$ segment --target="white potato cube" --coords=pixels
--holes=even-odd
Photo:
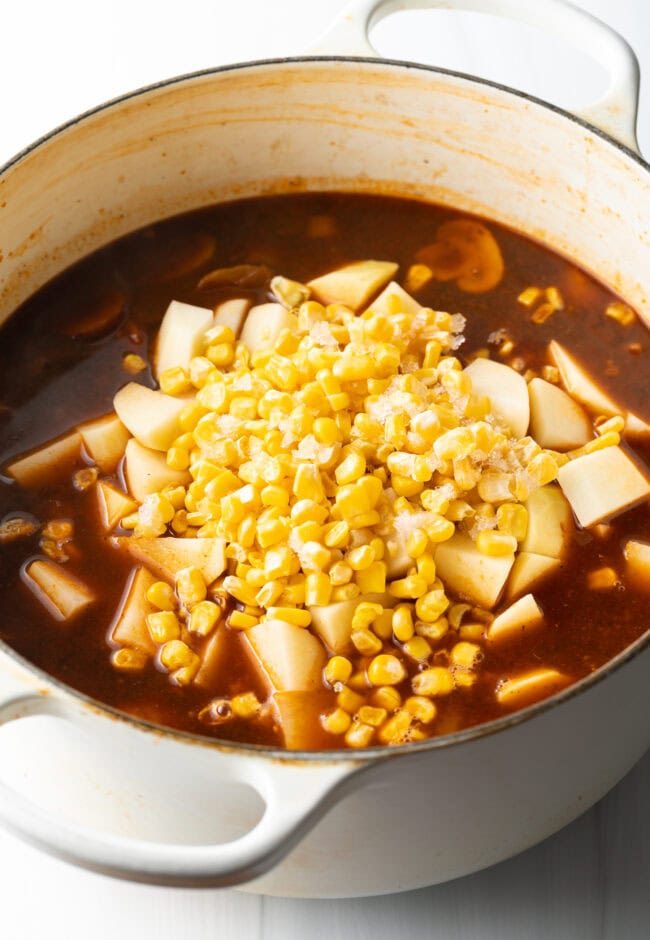
[[[136,560],[145,565],[157,576],[173,583],[177,572],[188,567],[195,567],[200,570],[208,586],[222,574],[226,566],[224,540],[219,538],[180,538],[169,536],[154,538],[138,538],[131,536],[114,538],[114,542],[118,547],[127,549]]]
[[[139,503],[144,502],[146,496],[161,491],[166,485],[186,485],[192,480],[189,471],[179,471],[168,467],[164,453],[147,448],[133,438],[128,441],[125,451],[125,466],[124,470],[125,478],[129,491]]]
[[[483,358],[477,358],[463,371],[471,378],[473,393],[479,397],[487,396],[490,400],[492,410],[499,420],[506,425],[513,437],[520,438],[526,435],[529,423],[530,409],[527,385],[522,376],[507,365]]]
[[[252,307],[247,314],[240,336],[240,341],[253,351],[272,347],[282,331],[287,328],[293,332],[297,330],[298,323],[296,315],[287,310],[284,306],[278,303],[267,303]]]
[[[626,564],[626,572],[631,581],[638,587],[650,592],[650,544],[639,540],[631,539],[624,544],[623,553]]]
[[[643,440],[647,441],[650,437],[650,424],[639,416],[629,411],[625,417],[624,436],[629,439],[634,440]]]
[[[496,690],[496,698],[500,704],[519,708],[554,694],[567,686],[571,681],[569,677],[554,669],[548,668],[541,668],[500,681]]]
[[[76,430],[62,437],[49,442],[28,454],[13,461],[5,467],[4,472],[16,480],[22,487],[35,487],[47,482],[58,479],[70,472],[75,463],[79,459],[82,438]]]
[[[56,620],[66,621],[78,614],[95,601],[95,594],[82,582],[63,567],[50,561],[37,560],[30,563],[25,570],[25,582],[42,604]]]
[[[366,305],[369,299],[383,287],[396,273],[398,265],[392,262],[370,260],[352,263],[308,282],[315,298],[324,304],[339,303],[347,306],[350,310],[357,311]]]
[[[320,726],[320,716],[331,708],[331,696],[327,689],[313,691],[291,691],[274,693],[273,700],[284,737],[284,746],[290,750],[312,750],[321,743],[323,747],[331,746],[332,737]]]
[[[560,344],[554,340],[549,345],[549,353],[552,360],[559,371],[563,385],[569,394],[575,399],[583,403],[596,414],[611,416],[619,413],[619,407],[614,401],[597,383],[583,366]]]
[[[110,414],[81,425],[77,429],[81,435],[84,447],[95,464],[105,473],[113,473],[123,456],[129,437],[129,433],[116,414]]]
[[[543,613],[532,594],[528,593],[520,598],[504,611],[495,617],[488,629],[487,634],[488,641],[502,642],[519,637],[533,629],[539,627],[543,622]]]
[[[248,647],[254,663],[256,663],[272,688],[277,691],[307,691],[319,689],[322,684],[322,671],[327,659],[325,650],[321,642],[305,628],[299,627],[280,620],[271,620],[262,622],[246,631],[242,638],[244,645]]]
[[[535,553],[522,551],[517,554],[508,581],[506,594],[511,598],[519,596],[540,583],[560,568],[561,564],[561,559]]]
[[[371,304],[367,309],[373,313],[381,313],[387,315],[391,314],[392,308],[391,298],[398,298],[401,308],[404,312],[415,314],[422,309],[422,305],[395,281],[391,281]]]
[[[350,600],[338,602],[322,606],[313,606],[309,608],[312,616],[312,629],[318,634],[329,649],[336,654],[344,654],[351,650],[351,643],[352,621],[354,613],[359,604],[363,602],[377,603],[387,607],[395,606],[398,601],[387,594],[367,594],[358,596]]]
[[[150,635],[146,622],[146,617],[157,609],[146,599],[146,592],[157,580],[145,567],[138,567],[133,573],[128,583],[119,609],[110,628],[110,634],[113,641],[119,645],[140,650],[148,655],[152,656],[156,655],[157,647]]]
[[[235,298],[223,302],[216,307],[214,318],[214,326],[228,326],[237,337],[241,330],[251,304],[250,300],[243,298]]]
[[[622,448],[614,445],[574,459],[560,468],[557,479],[581,526],[586,527],[610,518],[650,497],[650,484],[646,473],[640,469]]]
[[[100,517],[105,531],[110,531],[126,516],[136,511],[138,507],[137,503],[111,483],[100,480],[97,484],[96,489],[99,505]]]
[[[209,691],[215,691],[226,674],[230,660],[229,654],[232,650],[231,643],[239,638],[233,636],[223,622],[208,636],[200,653],[201,664],[194,680],[195,683]]]
[[[558,559],[564,558],[575,528],[570,507],[560,488],[552,483],[539,488],[531,493],[525,504],[528,514],[528,524],[526,537],[520,547],[521,551]]]
[[[160,451],[166,451],[180,434],[179,417],[187,403],[187,399],[173,397],[133,382],[120,389],[114,397],[114,407],[120,419],[129,431],[143,446]]]
[[[169,305],[160,325],[154,353],[154,372],[158,380],[164,371],[170,368],[179,367],[187,369],[191,360],[202,353],[205,345],[205,333],[213,325],[214,317],[212,309],[195,306],[173,300]]]
[[[530,433],[540,446],[559,451],[565,451],[580,447],[587,443],[593,436],[592,424],[588,416],[581,406],[563,390],[556,386],[539,378],[534,378],[528,385],[530,404]]]
[[[456,532],[448,541],[436,545],[435,562],[438,575],[448,591],[481,607],[491,609],[497,602],[503,590],[515,558],[514,551],[509,555],[492,557],[481,553],[472,539],[463,533]]]

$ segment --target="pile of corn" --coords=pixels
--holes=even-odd
[[[464,318],[425,308],[412,309],[395,295],[388,298],[388,309],[355,314],[341,305],[305,301],[296,306],[297,330],[284,330],[271,347],[251,353],[226,326],[212,329],[204,354],[193,359],[188,369],[173,368],[161,375],[161,391],[176,396],[195,395],[181,413],[181,433],[166,455],[169,467],[190,470],[192,483],[150,495],[130,522],[137,536],[158,536],[170,529],[180,537],[223,537],[231,569],[220,587],[237,603],[227,618],[230,628],[245,630],[268,618],[310,628],[310,608],[386,591],[395,606],[363,601],[355,610],[352,633],[354,656],[332,656],[324,672],[324,683],[338,691],[337,708],[322,716],[323,727],[353,747],[423,738],[436,714],[435,698],[473,683],[481,656],[481,625],[491,614],[475,610],[465,634],[460,623],[469,605],[452,605],[437,574],[432,549],[461,528],[486,555],[510,554],[526,536],[527,512],[523,504],[532,490],[555,480],[561,455],[543,450],[529,437],[514,441],[491,413],[489,399],[476,397],[454,351],[460,344]],[[196,674],[200,660],[183,640],[171,590],[150,626],[166,644],[162,663],[186,683]],[[190,633],[207,636],[225,613],[197,579],[177,586]],[[411,561],[406,571],[394,577],[394,557],[405,549]],[[435,645],[452,629],[457,642],[438,652]],[[403,701],[401,690],[409,680],[412,694]]]

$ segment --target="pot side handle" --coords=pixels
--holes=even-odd
[[[555,33],[581,49],[602,65],[609,72],[609,85],[601,99],[573,113],[639,154],[636,132],[639,93],[639,64],[633,49],[621,35],[593,15],[564,0],[440,0],[351,0],[317,43],[308,50],[308,55],[378,56],[377,50],[370,44],[369,33],[373,26],[392,13],[413,9],[448,9],[481,12],[516,20]]]

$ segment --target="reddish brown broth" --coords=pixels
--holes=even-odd
[[[459,214],[441,207],[394,198],[330,193],[260,198],[218,206],[163,222],[120,240],[74,266],[25,303],[3,328],[0,379],[0,464],[85,420],[111,411],[113,394],[129,379],[122,365],[128,351],[144,355],[171,298],[208,307],[243,292],[239,289],[196,290],[200,275],[217,266],[258,263],[298,280],[306,280],[346,262],[371,257],[398,261],[402,276],[419,248],[432,241],[438,224]],[[210,696],[192,687],[176,687],[152,665],[139,674],[122,673],[111,666],[107,633],[132,565],[108,545],[99,528],[94,492],[75,492],[68,478],[45,492],[23,490],[7,478],[0,480],[0,518],[20,511],[40,519],[74,519],[75,535],[68,566],[97,591],[98,602],[68,625],[52,622],[20,578],[25,561],[39,555],[38,535],[0,547],[0,581],[5,599],[0,637],[28,659],[71,686],[124,711],[158,723],[213,736],[269,744],[282,743],[277,727],[238,720],[212,728],[200,722],[197,715]],[[650,371],[647,330],[638,321],[626,327],[603,315],[607,305],[618,298],[590,276],[549,249],[490,222],[505,260],[505,274],[498,287],[484,294],[466,294],[452,283],[432,281],[416,295],[422,304],[467,316],[466,341],[460,351],[461,359],[487,344],[489,335],[503,328],[516,343],[506,362],[521,356],[529,368],[542,369],[547,344],[553,337],[577,353],[615,398],[630,410],[647,414]],[[534,591],[545,614],[545,629],[486,652],[477,684],[439,701],[434,735],[494,719],[508,710],[494,699],[496,681],[531,667],[550,666],[577,679],[599,667],[642,634],[648,626],[647,595],[621,582],[611,591],[588,591],[585,572],[608,564],[622,572],[621,543],[628,537],[650,537],[647,505],[617,517],[606,540],[578,530],[568,558],[559,573]],[[530,284],[558,286],[567,306],[540,326],[531,322],[529,312],[516,299]],[[261,689],[233,638],[229,686],[212,690],[214,695]],[[213,236],[217,249],[199,268],[183,272],[183,260],[208,243]],[[317,215],[335,219],[335,232],[317,238],[308,236],[309,221]],[[313,748],[340,747],[339,739],[314,727]],[[264,288],[247,288],[244,292],[257,302],[269,299]],[[438,648],[452,646],[458,636],[451,631]]]

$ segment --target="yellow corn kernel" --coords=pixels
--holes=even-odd
[[[519,303],[528,308],[532,307],[535,304],[542,294],[542,290],[538,287],[533,286],[529,286],[522,291],[518,296],[517,299]]]
[[[402,703],[402,698],[398,690],[393,686],[380,686],[374,690],[371,696],[371,701],[375,706],[385,708],[389,713],[400,707]]]
[[[607,433],[614,432],[619,434],[623,432],[625,425],[625,419],[620,415],[616,415],[610,418],[597,418],[595,422],[595,428],[598,435],[601,436]]]
[[[357,716],[358,720],[365,724],[369,725],[376,728],[380,726],[387,718],[387,710],[382,707],[375,707],[368,705],[364,705],[359,710]]]
[[[350,727],[352,720],[349,713],[341,708],[337,708],[320,716],[320,721],[324,730],[330,734],[337,735],[345,734]]]
[[[427,533],[422,529],[415,529],[408,537],[406,545],[406,550],[410,557],[417,558],[423,554],[427,549],[429,541]]]
[[[409,497],[415,496],[420,494],[424,487],[423,483],[406,476],[393,473],[391,476],[391,483],[392,487],[398,496]]]
[[[458,427],[447,431],[435,440],[433,447],[434,452],[440,460],[452,460],[465,458],[471,454],[476,448],[476,442],[473,434],[469,429],[462,427]]]
[[[293,527],[293,536],[304,543],[310,542],[321,542],[323,535],[323,528],[314,522],[306,522]],[[287,538],[289,533],[287,531]]]
[[[412,724],[412,716],[410,712],[405,709],[400,709],[390,718],[385,723],[379,730],[379,737],[381,742],[385,744],[395,744],[403,742]]]
[[[337,705],[342,709],[350,714],[355,714],[365,703],[365,697],[362,695],[346,686],[345,686],[337,693]]]
[[[351,661],[343,656],[338,655],[330,658],[325,666],[323,674],[326,681],[333,686],[336,682],[347,683],[351,676],[353,667]]]
[[[205,600],[194,605],[189,615],[187,622],[187,627],[190,632],[203,636],[209,635],[213,630],[221,617],[222,611],[219,605],[211,601]]]
[[[161,611],[173,611],[177,604],[174,592],[170,585],[165,582],[159,581],[151,585],[146,592],[146,600]]]
[[[188,451],[182,447],[174,446],[167,451],[166,458],[166,464],[170,469],[182,471],[187,469],[190,465],[190,456]]]
[[[296,526],[308,522],[314,522],[320,525],[323,524],[328,515],[328,509],[314,501],[309,499],[301,499],[294,504],[290,513],[292,521]]]
[[[288,517],[284,517],[279,519],[267,519],[263,521],[258,521],[256,525],[256,539],[260,547],[265,549],[284,541],[288,538],[291,530],[291,524]]]
[[[499,557],[509,555],[516,551],[517,545],[517,539],[512,535],[492,530],[482,530],[478,535],[476,541],[476,547],[481,553],[491,557]]]
[[[345,734],[345,742],[349,747],[362,748],[370,745],[375,733],[375,728],[369,725],[357,721],[353,721],[351,726]]]
[[[303,570],[307,572],[320,571],[328,567],[331,562],[332,554],[330,550],[318,542],[314,541],[305,542],[300,552],[300,559]]]
[[[259,713],[261,705],[256,695],[252,692],[248,692],[233,696],[230,701],[232,712],[235,716],[244,719],[248,719],[252,718]]]
[[[170,671],[192,666],[196,665],[200,665],[200,660],[196,653],[194,653],[186,643],[178,639],[175,639],[165,643],[160,652],[160,662]]]
[[[341,434],[337,423],[333,418],[327,417],[320,417],[314,420],[313,427],[313,433],[317,441],[324,444],[331,445],[341,440]]]
[[[253,605],[256,603],[256,591],[254,587],[248,584],[241,578],[234,576],[227,576],[223,582],[223,588],[229,595],[244,604]]]
[[[411,696],[404,701],[404,708],[418,721],[424,724],[429,724],[435,719],[437,711],[435,704],[430,699],[423,696]]]
[[[407,292],[416,292],[433,278],[433,271],[427,266],[423,264],[413,264],[407,270],[404,282],[404,287]]]
[[[147,362],[138,354],[129,353],[124,356],[122,362],[123,367],[128,373],[133,375],[139,373],[147,368]]]
[[[464,668],[469,669],[473,668],[482,655],[481,648],[477,644],[463,641],[454,645],[450,652],[450,662],[454,665]]]
[[[310,625],[312,618],[310,611],[294,607],[269,607],[267,613],[268,619],[279,620],[301,627],[306,627]]]
[[[590,589],[595,590],[602,590],[615,587],[619,581],[618,575],[614,569],[610,567],[605,567],[593,570],[587,573],[587,584]]]
[[[404,652],[412,659],[419,662],[426,662],[430,657],[432,653],[432,649],[429,643],[424,636],[416,635],[404,642],[403,647]]]
[[[352,619],[352,628],[355,630],[365,630],[379,616],[383,613],[384,609],[381,604],[366,602],[362,602],[357,606]]]
[[[528,474],[536,481],[539,486],[543,486],[553,481],[557,478],[558,468],[557,461],[549,454],[545,453],[541,453],[536,456],[528,463],[527,470]]]
[[[346,546],[349,540],[350,534],[349,524],[345,520],[341,520],[333,523],[326,528],[323,541],[328,548],[341,548]]]
[[[312,464],[302,463],[297,467],[293,485],[293,492],[298,500],[307,499],[312,500],[317,503],[324,497],[324,492],[319,469]]]
[[[368,667],[367,673],[368,679],[373,686],[389,686],[399,684],[406,676],[406,670],[402,662],[394,654],[379,654],[374,657]]]
[[[419,620],[432,623],[440,618],[449,605],[449,601],[442,588],[434,588],[417,599],[415,605],[416,614]]]
[[[449,669],[439,666],[434,666],[424,670],[413,677],[411,683],[413,691],[416,695],[429,696],[437,696],[450,694],[454,688],[454,679],[452,674]]]
[[[172,611],[161,611],[147,615],[146,620],[148,631],[153,641],[158,644],[163,644],[169,641],[175,640],[180,637],[181,631],[179,620]]]
[[[305,603],[305,584],[304,579],[299,582],[291,583],[287,584],[282,593],[279,599],[280,603],[286,606],[297,606]]]
[[[346,585],[350,582],[354,574],[354,573],[351,567],[343,562],[335,562],[329,570],[329,579],[333,588]]]
[[[139,521],[139,517],[138,512],[134,512],[125,516],[120,520],[120,524],[123,529],[129,530],[133,529],[137,526]]]
[[[181,602],[185,607],[190,608],[194,605],[205,599],[207,592],[207,587],[203,576],[201,572],[198,568],[190,566],[177,572],[175,579],[176,592]]]
[[[394,597],[406,599],[412,599],[419,598],[426,594],[428,585],[425,579],[418,575],[413,574],[401,579],[397,579],[388,585],[388,592]]]
[[[362,571],[367,569],[372,565],[375,560],[375,555],[374,550],[367,544],[350,549],[346,554],[345,559],[348,565],[356,572]]]
[[[362,454],[357,451],[351,451],[341,462],[335,470],[335,477],[338,484],[343,485],[352,483],[363,477],[366,471],[366,461]]]
[[[448,632],[449,624],[446,617],[440,617],[435,622],[416,621],[415,626],[415,634],[425,638],[430,641],[435,642],[439,640]]]
[[[305,579],[305,604],[308,606],[324,606],[330,603],[332,589],[332,583],[329,576],[321,572],[314,572],[307,575]]]
[[[260,497],[263,506],[271,506],[280,508],[284,508],[288,506],[290,498],[290,494],[283,486],[279,485],[268,484],[261,490]]]
[[[141,671],[146,665],[148,658],[146,653],[141,650],[124,647],[115,651],[111,656],[111,662],[114,667],[122,671],[130,672]]]
[[[622,325],[626,326],[634,322],[636,316],[631,307],[619,300],[608,305],[605,310],[606,316],[617,321]]]
[[[354,515],[348,519],[348,522],[350,529],[354,530],[358,529],[369,528],[379,524],[380,520],[379,513],[375,510],[370,511]]]
[[[528,511],[524,505],[513,503],[504,503],[497,508],[496,517],[498,530],[503,533],[512,536],[519,542],[523,541],[526,537],[528,526]]]
[[[168,395],[182,395],[190,390],[192,384],[186,370],[180,367],[175,367],[164,370],[160,376],[160,387],[161,391]],[[191,430],[194,428],[185,428],[182,430]]]
[[[426,581],[428,586],[434,583],[436,576],[436,568],[433,556],[429,553],[425,553],[416,560],[416,566],[417,574]]]
[[[405,642],[413,637],[414,633],[414,627],[413,618],[410,606],[405,604],[400,604],[392,611],[392,631],[396,639],[400,642]]]
[[[372,632],[368,629],[357,629],[352,632],[351,637],[351,641],[359,653],[364,656],[373,656],[380,652],[383,646],[382,641]]]
[[[358,692],[363,693],[368,689],[368,684],[364,670],[359,670],[353,673],[347,683],[348,686]]]
[[[259,617],[237,610],[230,613],[226,621],[228,627],[237,630],[246,630],[256,626],[259,622]]]
[[[285,584],[281,581],[267,581],[260,589],[256,595],[256,603],[261,607],[267,608],[275,604],[282,594],[285,588]]]
[[[270,580],[274,580],[285,577],[288,577],[298,572],[300,565],[298,558],[292,550],[287,546],[276,546],[266,551],[264,559],[264,569],[267,576]]]

